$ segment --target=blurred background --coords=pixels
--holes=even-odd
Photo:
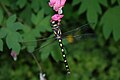
[[[63,40],[63,44],[65,45],[66,53],[71,72],[71,75],[68,77],[65,72],[65,67],[63,61],[61,57],[61,52],[57,41],[53,42],[54,38],[42,40],[40,39],[47,38],[54,35],[50,26],[50,21],[51,17],[55,12],[48,5],[49,0],[0,0],[0,80],[39,80],[39,73],[42,72],[46,74],[46,80],[103,80],[120,80],[120,74],[119,76],[120,70],[120,0],[67,0],[63,10],[64,17],[61,22],[61,27],[63,34],[68,31],[72,30],[78,27],[81,28],[79,31],[74,31],[70,33],[72,34],[67,34],[67,38]],[[73,38],[76,33],[81,35],[81,36]],[[36,62],[37,61],[39,62],[39,67]],[[91,37],[91,34],[96,35]]]

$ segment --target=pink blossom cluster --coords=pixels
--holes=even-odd
[[[49,5],[51,7],[53,7],[53,11],[54,9],[57,13],[58,11],[58,13],[52,16],[52,20],[60,22],[62,17],[65,15],[62,15],[62,8],[64,7],[66,0],[50,0]]]

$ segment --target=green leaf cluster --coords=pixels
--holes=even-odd
[[[63,63],[61,52],[58,42],[51,38],[54,36],[50,24],[50,19],[53,14],[53,10],[48,5],[49,0],[0,0],[0,80],[39,80],[39,72],[41,71],[40,67],[37,67],[36,60],[37,58],[40,63],[43,72],[45,72],[48,80],[67,80],[65,79],[72,80],[120,80],[120,67],[119,63],[120,59],[120,21],[120,0],[71,0],[73,1],[67,0],[67,1],[63,9],[64,17],[61,22],[62,33],[67,31],[72,30],[81,25],[87,23],[95,23],[90,25],[90,27],[96,35],[95,39],[92,38],[82,39],[78,41],[74,40],[73,43],[69,43],[68,39],[63,40],[63,44],[64,44],[69,66],[70,66],[71,74],[68,78],[65,73],[65,67]],[[18,59],[15,63],[12,59],[10,55],[11,51],[16,51]],[[32,52],[36,57],[35,61],[31,54]],[[44,38],[50,38],[45,40],[41,40]],[[90,31],[92,30],[87,30]]]

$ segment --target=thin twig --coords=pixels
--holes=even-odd
[[[41,66],[36,57],[33,53],[30,53],[34,59],[38,66],[40,72],[42,72],[42,70]]]
[[[1,6],[7,14],[9,16],[12,14],[5,6],[4,4],[0,3]]]

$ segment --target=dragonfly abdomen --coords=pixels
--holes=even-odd
[[[59,41],[59,45],[61,49],[62,55],[64,62],[67,72],[67,74],[70,74],[70,70],[69,67],[66,56],[64,48],[62,41],[62,39],[60,38],[57,40]]]
[[[64,47],[62,42],[62,38],[61,35],[62,35],[58,22],[52,21],[51,23],[52,29],[55,35],[55,36],[59,43],[59,45],[61,49],[62,55],[64,62],[66,68],[67,74],[70,74],[70,71],[69,66],[67,62],[67,59],[65,53]]]

